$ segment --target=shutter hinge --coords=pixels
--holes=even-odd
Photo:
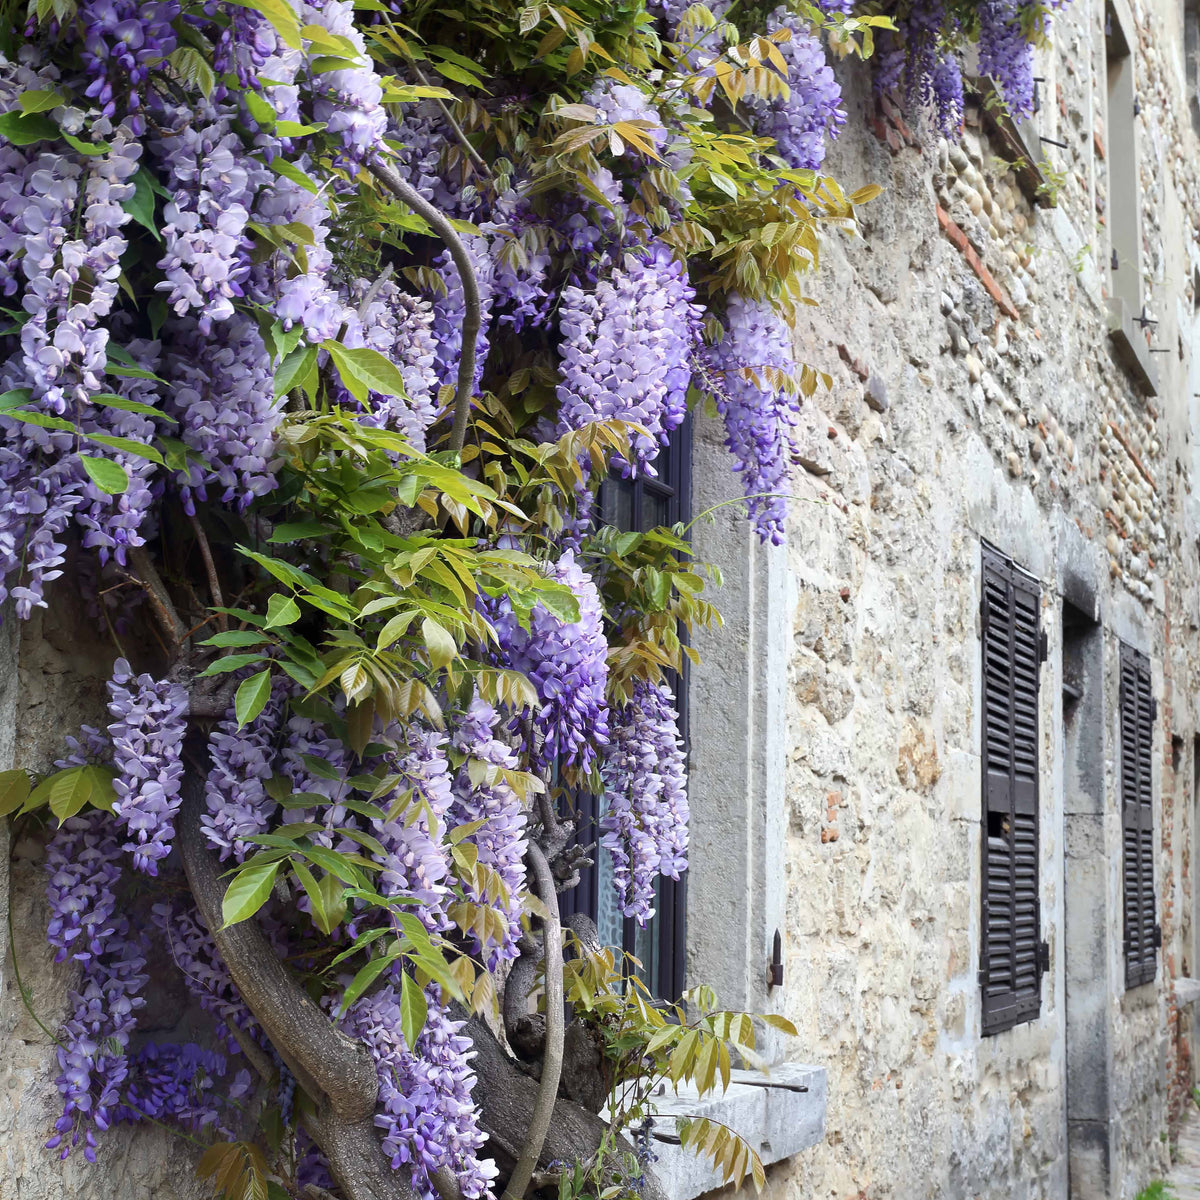
[[[1039,941],[1037,948],[1037,965],[1040,973],[1048,973],[1051,965],[1050,960],[1050,947],[1048,941]]]
[[[981,967],[977,973],[977,982],[981,987],[986,985],[988,977],[988,972],[986,968]]]
[[[1156,697],[1151,697],[1151,718],[1152,722],[1156,722],[1158,717],[1158,702]]]
[[[989,623],[990,609],[990,605],[986,594],[981,597],[980,604],[981,634],[985,634]]]
[[[1048,635],[1046,630],[1041,630],[1039,634],[1038,651],[1039,663],[1043,663],[1047,661],[1049,656],[1048,643]]]
[[[1156,949],[1162,947],[1163,942],[1161,925],[1156,923],[1153,930],[1152,941],[1153,945]]]

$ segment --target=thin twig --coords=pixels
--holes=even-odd
[[[187,627],[180,617],[162,580],[144,547],[139,547],[129,551],[129,560],[134,574],[145,590],[157,619],[177,651],[186,642],[188,635]]]
[[[442,99],[435,97],[435,101],[441,110],[444,117],[476,168],[481,171],[490,178],[495,178],[489,166],[476,149],[469,141],[461,126]],[[410,66],[417,79],[422,85],[427,87],[431,86],[415,61],[409,59]]]
[[[447,217],[397,174],[395,170],[377,159],[368,159],[366,165],[373,175],[397,198],[425,220],[433,231],[446,245],[458,271],[463,291],[464,313],[461,324],[462,343],[458,370],[452,428],[448,449],[454,454],[460,453],[464,445],[469,420],[476,364],[476,340],[483,320],[478,278],[466,246]]]
[[[382,287],[390,278],[394,271],[394,266],[391,262],[385,263],[379,275],[370,285],[357,311],[360,322],[365,322],[368,311]]]
[[[539,1089],[520,1156],[508,1181],[503,1200],[523,1200],[538,1162],[552,1118],[562,1071],[564,1048],[564,1012],[562,935],[556,889],[547,859],[539,845],[531,840],[528,852],[542,901],[547,911],[543,924],[544,968],[544,985],[546,1016],[546,1035]]]
[[[192,511],[188,517],[199,547],[206,571],[211,600],[214,608],[223,608],[224,604],[218,576],[208,540],[198,516]],[[227,616],[223,613],[216,614],[219,631],[224,632],[228,629]]]

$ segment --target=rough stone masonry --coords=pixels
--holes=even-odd
[[[961,142],[939,140],[872,96],[861,65],[842,68],[852,116],[827,165],[848,188],[877,180],[888,190],[863,210],[864,239],[827,238],[810,321],[797,332],[806,359],[835,380],[806,412],[788,552],[786,971],[786,1011],[802,1031],[798,1056],[830,1070],[826,1141],[771,1172],[771,1194],[837,1199],[1131,1197],[1163,1171],[1193,1076],[1192,1017],[1177,981],[1197,974],[1194,911],[1198,705],[1200,406],[1200,162],[1195,64],[1187,60],[1183,6],[1079,0],[1055,14],[1052,46],[1038,55],[1040,108],[1024,131],[1040,136],[1040,159],[1023,161],[982,96],[970,105]],[[1048,650],[1040,691],[1040,921],[1051,954],[1038,1018],[992,1037],[981,1037],[980,543],[985,538],[1039,578]],[[1122,640],[1148,651],[1159,705],[1155,733],[1155,880],[1163,946],[1154,984],[1124,988],[1116,662]],[[1137,262],[1113,260],[1129,214],[1109,192],[1134,185]],[[1118,275],[1143,301],[1112,334]],[[1063,694],[1064,662],[1084,663],[1083,699]],[[1132,106],[1113,87],[1123,57],[1134,65]],[[1135,147],[1136,178],[1113,155]]]

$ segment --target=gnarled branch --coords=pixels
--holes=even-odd
[[[390,1168],[374,1124],[379,1079],[367,1048],[340,1032],[291,975],[253,919],[222,928],[222,909],[225,887],[202,833],[203,775],[194,764],[201,756],[201,738],[194,734],[189,736],[178,839],[189,886],[201,914],[243,1000],[316,1108],[304,1116],[305,1125],[330,1162],[332,1173],[349,1200],[412,1200],[413,1193],[405,1177]]]
[[[562,936],[556,888],[546,856],[536,842],[530,842],[528,855],[547,915],[543,921],[544,983],[546,1018],[546,1033],[539,1089],[522,1149],[504,1194],[504,1200],[522,1200],[538,1162],[554,1112],[562,1067],[564,1043],[564,1013]]]
[[[469,417],[476,365],[476,340],[483,320],[478,279],[467,248],[447,217],[401,177],[395,170],[377,159],[367,159],[368,170],[397,198],[425,220],[434,232],[446,245],[458,271],[463,291],[464,313],[461,323],[462,340],[449,449],[456,454],[463,449]]]

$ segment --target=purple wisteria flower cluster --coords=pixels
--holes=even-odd
[[[488,703],[476,698],[459,722],[453,737],[453,749],[467,757],[452,780],[453,800],[448,816],[453,827],[482,821],[482,825],[466,839],[476,847],[479,863],[492,871],[503,890],[486,885],[477,891],[463,887],[475,903],[492,906],[504,917],[506,932],[503,941],[485,946],[474,936],[475,952],[483,955],[488,970],[495,970],[501,963],[515,956],[520,932],[521,894],[525,886],[526,816],[521,800],[499,771],[519,769],[519,761],[514,751],[496,736],[501,718]],[[472,781],[472,764],[488,773],[479,784]]]
[[[48,1147],[61,1150],[63,1159],[83,1141],[85,1159],[95,1163],[96,1135],[121,1116],[122,1090],[129,1073],[127,1050],[146,982],[144,948],[119,909],[115,890],[121,877],[121,847],[110,818],[98,811],[66,819],[46,847],[47,897],[51,913],[47,936],[58,962],[72,961],[80,967],[79,983],[69,996],[73,1014],[61,1027],[58,1053],[60,1073],[56,1082],[65,1104]]]
[[[779,312],[764,301],[750,301],[734,293],[728,299],[725,337],[707,353],[715,402],[725,424],[727,445],[734,458],[734,469],[743,475],[751,519],[761,537],[781,544],[786,520],[790,457],[790,429],[798,410],[798,400],[785,389],[771,385],[767,378],[768,368],[790,375],[795,368],[791,331]]]
[[[642,427],[629,432],[634,461],[623,465],[627,471],[653,473],[649,465],[686,415],[691,358],[702,314],[682,263],[660,242],[643,251],[627,253],[608,275],[589,289],[573,284],[562,293],[559,317],[560,335],[559,433],[593,422],[620,419]]]
[[[114,813],[127,830],[130,839],[123,848],[133,856],[134,867],[151,875],[158,874],[157,863],[169,854],[174,833],[173,821],[181,802],[180,786],[183,770],[181,754],[186,728],[188,697],[182,686],[144,674],[134,677],[127,660],[118,659],[108,686],[109,696],[108,711],[114,719],[107,729],[112,741],[112,762],[116,769]]]
[[[834,138],[846,119],[840,88],[827,62],[821,41],[783,7],[779,7],[768,16],[765,31],[769,36],[785,29],[791,35],[778,43],[779,51],[787,63],[788,98],[771,101],[755,98],[748,104],[756,131],[761,135],[774,138],[779,153],[794,168],[818,169],[824,161],[827,141]]]
[[[568,586],[578,601],[580,616],[578,622],[565,622],[539,602],[531,611],[528,630],[522,629],[507,597],[495,603],[491,616],[506,663],[526,675],[538,693],[540,707],[531,714],[537,735],[526,748],[535,764],[544,766],[559,758],[588,771],[607,740],[609,713],[604,691],[607,679],[607,640],[604,633],[602,604],[594,581],[578,563],[573,552],[568,550],[546,570],[550,577]]]
[[[658,874],[678,880],[687,865],[689,807],[686,792],[686,766],[673,697],[666,685],[638,680],[629,703],[612,715],[611,744],[601,770],[605,788],[606,811],[601,821],[602,845],[611,855],[620,912],[644,924],[654,914],[655,878]]]
[[[485,1141],[471,1093],[476,1078],[470,1064],[473,1053],[471,1040],[461,1033],[464,1022],[450,1019],[434,984],[425,989],[429,1015],[424,1029],[412,1049],[406,1045],[401,1032],[399,981],[385,985],[353,1005],[345,1017],[345,1029],[366,1044],[376,1063],[380,1084],[380,1110],[374,1121],[383,1133],[383,1149],[395,1169],[411,1166],[413,1188],[423,1200],[437,1200],[438,1193],[429,1177],[442,1165],[450,1167],[465,1200],[479,1200],[491,1194],[491,1182],[497,1174],[495,1165],[478,1154]]]
[[[270,700],[254,720],[240,728],[232,708],[211,736],[209,746],[211,764],[206,783],[206,811],[202,818],[205,838],[223,860],[231,856],[240,863],[253,848],[245,838],[267,832],[278,803],[267,794],[265,783],[272,777],[276,737],[283,712],[285,692],[282,684],[275,684]]]

